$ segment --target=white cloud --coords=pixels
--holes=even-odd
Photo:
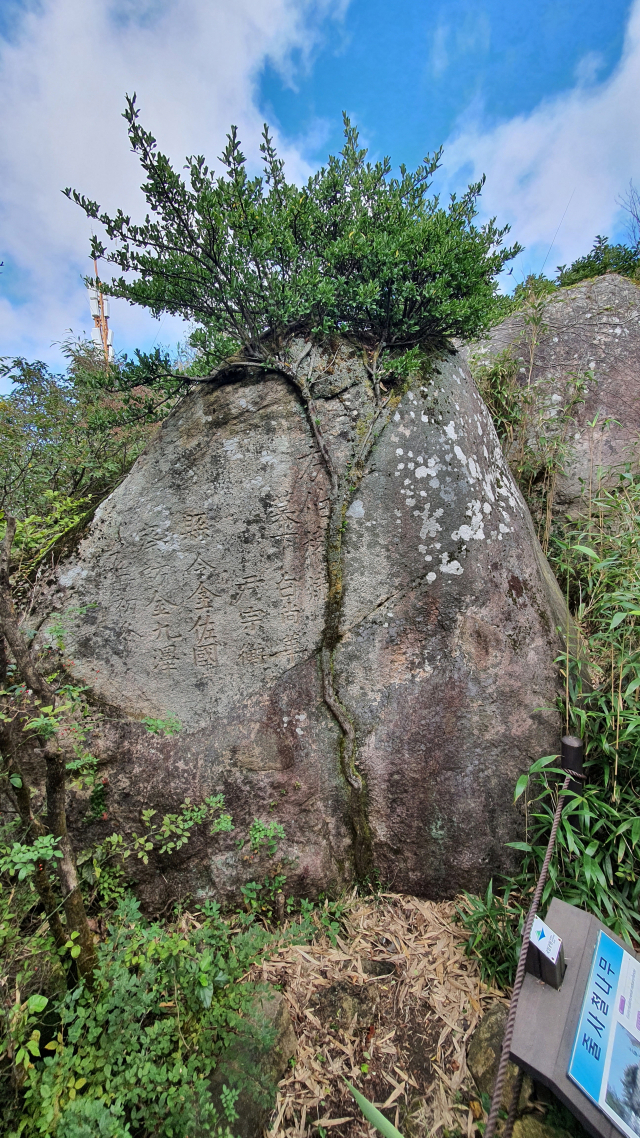
[[[636,0],[630,13],[622,57],[616,69],[604,83],[593,83],[598,60],[590,56],[578,72],[576,87],[539,105],[533,110],[489,129],[473,111],[462,117],[457,130],[445,146],[444,175],[452,187],[486,174],[488,179],[481,199],[483,216],[496,216],[512,225],[512,235],[528,248],[520,259],[521,272],[540,271],[546,252],[553,241],[544,271],[552,274],[557,263],[568,263],[589,249],[596,233],[611,235],[621,218],[616,199],[624,192],[631,178],[640,183],[640,117],[636,111],[640,103],[640,0]],[[566,209],[556,240],[554,236]]]
[[[257,156],[262,120],[255,103],[259,68],[268,60],[291,82],[293,78],[292,52],[303,67],[308,61],[325,19],[343,15],[344,0],[93,0],[45,0],[26,9],[11,42],[0,41],[0,256],[7,264],[0,278],[0,356],[17,354],[56,360],[50,346],[72,328],[77,333],[90,327],[88,305],[80,277],[91,270],[88,254],[90,229],[85,215],[59,193],[67,184],[79,189],[111,211],[119,205],[139,215],[144,204],[139,191],[140,169],[129,149],[122,113],[125,92],[137,91],[143,124],[157,135],[161,147],[180,168],[187,153],[205,153],[210,161],[220,153],[230,123],[238,124],[245,154]],[[111,302],[115,348],[153,339],[170,343],[180,334],[181,322],[167,317],[160,326],[140,310],[119,301]],[[280,144],[291,178],[307,173],[297,149]]]
[[[489,51],[491,37],[490,22],[487,12],[477,6],[468,10],[453,23],[440,17],[432,34],[428,65],[434,78],[440,79],[451,66],[460,66],[464,56],[482,57]]]

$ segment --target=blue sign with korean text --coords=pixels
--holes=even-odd
[[[611,1030],[617,1019],[616,1001],[625,953],[621,947],[600,930],[584,998],[568,1074],[595,1103],[599,1106]]]
[[[623,948],[604,932],[600,930],[586,988],[569,1068],[568,1075],[614,1124],[626,1138],[640,1138],[640,962],[636,956]]]

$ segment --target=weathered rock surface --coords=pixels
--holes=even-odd
[[[492,1096],[499,1065],[508,1011],[508,1004],[497,1000],[489,1009],[474,1032],[467,1051],[467,1064],[479,1091],[483,1094]],[[508,1111],[510,1106],[518,1071],[515,1064],[509,1062],[501,1102],[502,1108]],[[525,1109],[533,1092],[532,1079],[528,1075],[524,1077],[518,1105],[519,1112]]]
[[[277,859],[256,864],[237,844],[255,817],[282,822],[287,834],[278,855],[292,889],[318,890],[352,878],[353,798],[339,758],[343,731],[323,698],[321,658],[327,608],[326,538],[331,510],[330,480],[299,397],[283,378],[246,370],[224,384],[199,386],[168,418],[125,480],[97,512],[88,537],[60,575],[60,595],[74,675],[125,719],[107,722],[94,744],[110,781],[105,829],[138,827],[141,808],[163,810],[222,791],[236,826],[236,834],[193,840],[149,878],[142,892],[148,904],[160,907],[174,894],[232,894],[241,882],[273,869]],[[503,843],[519,835],[519,816],[512,803],[515,779],[535,757],[555,749],[560,726],[554,706],[563,601],[538,545],[526,507],[505,464],[491,421],[460,355],[441,357],[428,379],[418,377],[375,418],[374,396],[359,352],[342,343],[308,363],[317,416],[337,469],[343,472],[359,446],[367,454],[361,481],[356,476],[342,526],[343,562],[339,636],[332,658],[333,686],[356,735],[365,829],[375,871],[395,889],[436,897],[482,888],[490,874],[511,864]],[[150,738],[136,719],[176,714],[184,729],[171,739]]]
[[[586,1138],[587,1133],[579,1123],[566,1109],[549,1089],[539,1084],[534,1084],[529,1075],[525,1075],[520,1093],[513,1133],[514,1138],[570,1138]],[[490,1007],[473,1034],[467,1050],[468,1067],[481,1094],[491,1097],[496,1079],[508,1013],[508,1004],[496,1000]],[[500,1107],[505,1111],[509,1111],[518,1071],[516,1064],[509,1063]]]
[[[614,473],[603,483],[617,481],[616,471],[629,461],[637,468],[640,457],[638,442],[640,435],[640,286],[631,280],[611,273],[581,283],[553,294],[541,313],[546,329],[537,340],[535,325],[526,323],[524,313],[516,313],[495,328],[487,340],[468,349],[478,359],[490,359],[509,348],[519,360],[523,381],[530,376],[534,384],[538,379],[557,381],[557,393],[564,392],[567,379],[573,374],[591,370],[595,380],[589,383],[585,401],[578,408],[568,437],[571,447],[563,474],[557,479],[555,501],[558,509],[579,509],[584,487],[597,486],[599,469],[612,469]],[[531,370],[531,338],[536,339]]]
[[[574,1119],[571,1131],[550,1124],[545,1118],[531,1114],[525,1114],[514,1122],[513,1133],[513,1138],[571,1138],[576,1138],[576,1134],[582,1132],[584,1138],[588,1135]]]

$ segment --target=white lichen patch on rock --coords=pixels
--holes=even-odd
[[[484,540],[485,536],[484,531],[484,524],[485,518],[483,512],[483,506],[487,506],[490,511],[489,503],[483,503],[479,500],[472,500],[467,507],[466,514],[471,520],[469,524],[464,524],[460,526],[458,530],[452,532],[451,536],[453,540],[457,541]]]
[[[524,507],[504,459],[488,413],[466,376],[468,400],[460,390],[453,399],[448,388],[435,386],[435,394],[442,404],[445,394],[457,417],[447,419],[445,411],[443,426],[432,422],[434,391],[423,386],[407,393],[393,417],[393,424],[397,426],[391,436],[392,443],[403,434],[403,445],[395,447],[395,470],[395,476],[403,479],[399,492],[405,510],[418,506],[413,513],[422,521],[417,535],[421,543],[432,538],[432,546],[420,546],[420,551],[431,559],[443,529],[442,517],[455,517],[455,524],[448,530],[454,543],[441,565],[441,572],[448,576],[463,574],[467,550],[458,548],[460,543],[485,540],[490,544],[503,539],[505,529],[492,527],[487,534],[485,524],[500,497],[523,516]],[[474,497],[461,502],[460,489],[463,485],[474,490]],[[460,385],[461,368],[450,376]],[[421,417],[417,420],[412,409],[421,405]],[[426,481],[429,491],[420,488]],[[439,507],[438,498],[445,504]]]
[[[364,518],[365,514],[363,503],[360,499],[355,499],[347,510],[346,512],[346,516],[354,519],[360,519]]]

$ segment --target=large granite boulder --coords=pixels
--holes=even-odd
[[[563,601],[533,532],[530,516],[504,461],[490,418],[461,357],[453,352],[434,359],[431,370],[385,393],[378,407],[362,354],[345,342],[305,359],[315,403],[310,417],[285,375],[238,368],[216,383],[200,385],[171,413],[123,483],[98,510],[87,538],[61,572],[57,606],[63,612],[72,671],[108,713],[91,741],[109,783],[105,830],[138,828],[141,808],[173,809],[188,796],[195,802],[222,791],[237,831],[211,839],[202,833],[175,855],[140,870],[140,887],[147,904],[160,908],[176,894],[232,895],[241,883],[281,866],[290,891],[333,889],[354,877],[354,837],[368,849],[369,866],[385,885],[437,898],[483,887],[491,874],[512,864],[504,843],[519,836],[521,818],[512,803],[515,780],[534,758],[557,749],[560,726],[555,704]],[[282,823],[286,836],[271,861],[241,842],[254,818]],[[183,729],[172,738],[149,737],[139,720],[177,715]],[[338,505],[315,433],[321,432],[345,492]],[[329,645],[325,624],[338,596],[339,626]],[[334,554],[331,597],[327,586],[327,534]],[[345,765],[347,736],[353,739],[353,765]]]
[[[599,486],[614,483],[627,462],[637,469],[640,457],[640,286],[632,280],[610,273],[553,293],[540,312],[540,323],[527,309],[514,314],[492,330],[488,339],[466,350],[477,361],[489,361],[508,349],[518,361],[523,384],[530,379],[534,385],[540,380],[553,415],[573,376],[590,372],[593,378],[588,381],[584,401],[577,407],[567,437],[569,447],[563,473],[557,479],[554,504],[557,510],[576,512],[584,502],[584,493]]]

